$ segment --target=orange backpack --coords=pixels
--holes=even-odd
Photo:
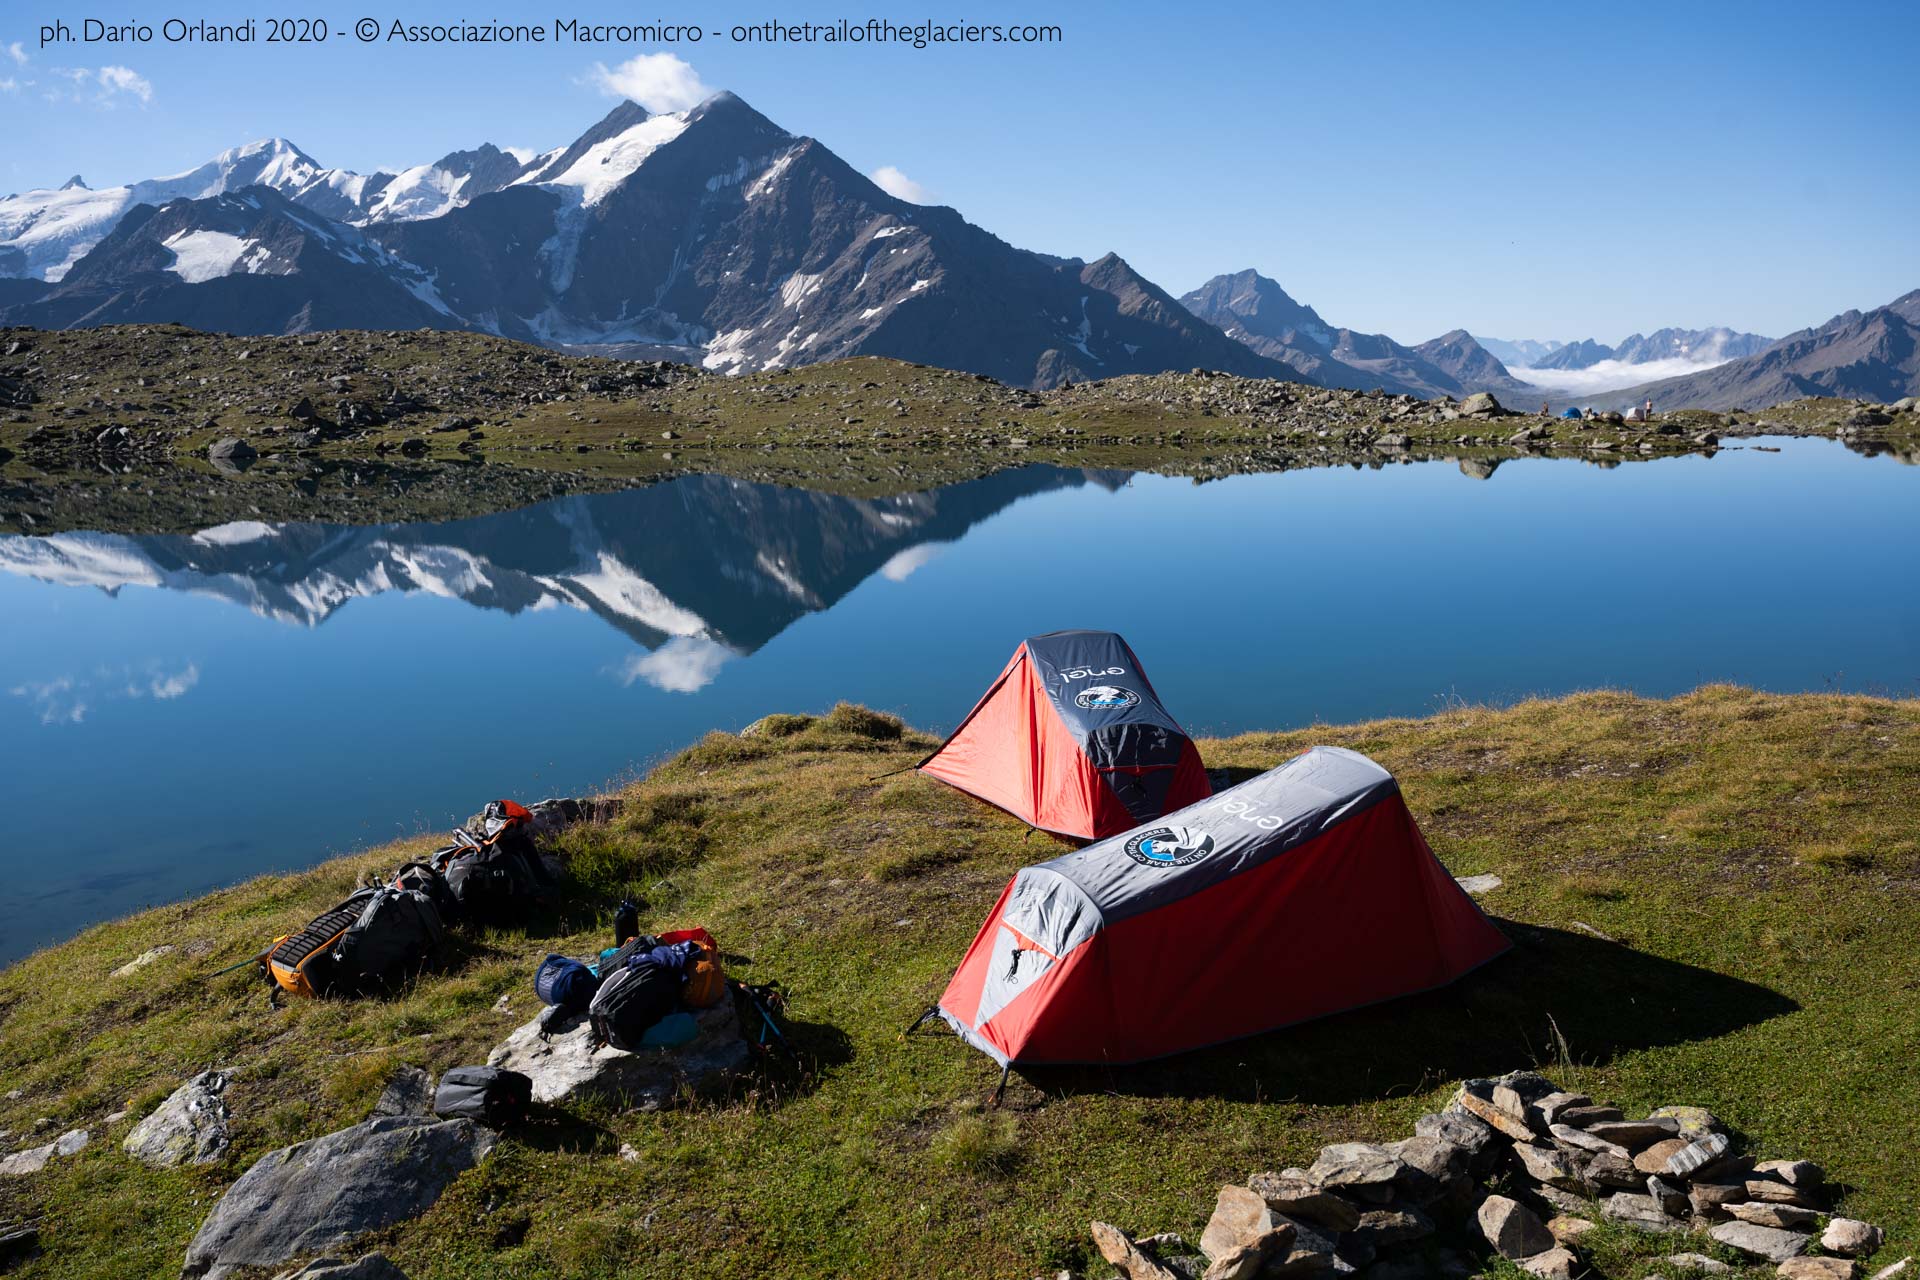
[[[694,1009],[708,1008],[718,1004],[726,992],[726,981],[717,943],[705,928],[696,928],[659,934],[659,943],[666,944],[692,941],[700,946],[700,955],[688,963],[682,997],[687,1006]]]

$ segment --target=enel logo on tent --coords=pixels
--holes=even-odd
[[[1137,862],[1147,866],[1164,867],[1178,867],[1190,865],[1212,852],[1215,846],[1211,835],[1186,827],[1156,826],[1130,837],[1124,846],[1126,853]]]

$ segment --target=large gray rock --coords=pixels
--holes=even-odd
[[[1709,1233],[1714,1240],[1748,1256],[1763,1259],[1778,1264],[1803,1253],[1810,1238],[1806,1234],[1737,1221],[1716,1224]]]
[[[614,1098],[637,1110],[656,1111],[671,1106],[686,1086],[710,1079],[722,1079],[745,1068],[751,1058],[730,998],[695,1014],[700,1031],[693,1040],[679,1047],[630,1053],[607,1046],[595,1049],[584,1015],[559,1023],[550,1038],[542,1039],[538,1018],[517,1029],[488,1058],[489,1065],[518,1071],[532,1079],[535,1102],[551,1103],[579,1095]]]
[[[1490,392],[1478,392],[1466,397],[1459,406],[1459,413],[1463,416],[1494,416],[1502,413],[1502,408],[1496,398]]]
[[[215,1205],[188,1248],[182,1277],[217,1280],[242,1267],[272,1268],[303,1255],[318,1254],[416,1216],[432,1206],[455,1177],[482,1161],[492,1148],[495,1135],[467,1120],[438,1121],[410,1116],[380,1118],[266,1154],[249,1169]]]
[[[1505,1196],[1491,1195],[1482,1202],[1477,1217],[1481,1232],[1491,1246],[1502,1256],[1515,1261],[1542,1253],[1557,1247],[1554,1239],[1538,1216],[1521,1204]]]
[[[350,1262],[330,1257],[316,1259],[302,1267],[281,1273],[275,1280],[409,1280],[404,1272],[382,1254],[370,1253]]]
[[[229,1145],[229,1109],[223,1098],[229,1080],[224,1072],[208,1071],[194,1076],[180,1086],[150,1114],[135,1125],[122,1142],[125,1152],[143,1163],[156,1168],[170,1167],[189,1162],[200,1164],[216,1162],[225,1156]]]

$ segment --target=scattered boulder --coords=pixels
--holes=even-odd
[[[1691,1144],[1680,1138],[1667,1138],[1653,1143],[1634,1156],[1632,1162],[1637,1170],[1645,1174],[1658,1174],[1667,1170],[1669,1161],[1688,1149]]]
[[[147,950],[111,972],[110,977],[123,978],[129,976],[176,949],[172,944],[162,944]]]
[[[1780,1264],[1776,1274],[1784,1280],[1853,1280],[1857,1273],[1857,1265],[1849,1259],[1830,1257],[1812,1257],[1804,1256],[1790,1259]]]
[[[0,1176],[22,1176],[40,1172],[54,1159],[71,1157],[87,1146],[91,1137],[88,1130],[72,1130],[62,1134],[52,1142],[19,1151],[0,1161]]]
[[[1750,1257],[1781,1263],[1804,1253],[1809,1239],[1805,1234],[1739,1221],[1716,1224],[1709,1232],[1712,1239]]]
[[[1478,896],[1502,887],[1503,881],[1500,876],[1489,874],[1464,877],[1456,877],[1456,882],[1462,890],[1471,895]]]
[[[1490,392],[1478,392],[1468,396],[1460,403],[1458,411],[1462,416],[1475,416],[1492,417],[1503,413],[1503,408]]]
[[[226,1074],[219,1071],[205,1071],[187,1080],[127,1134],[121,1146],[134,1159],[155,1168],[173,1167],[183,1163],[205,1164],[220,1161],[228,1151],[230,1110],[222,1097],[230,1081]]]
[[[518,1071],[533,1080],[533,1101],[549,1104],[584,1094],[612,1098],[640,1111],[657,1111],[671,1106],[686,1087],[711,1079],[723,1079],[744,1069],[751,1058],[731,1000],[723,1000],[712,1008],[696,1011],[697,1035],[681,1047],[632,1053],[606,1046],[594,1047],[586,1016],[580,1014],[556,1024],[545,1037],[538,1018],[518,1028],[489,1056],[488,1065]]]
[[[1323,1148],[1319,1157],[1307,1171],[1308,1178],[1319,1186],[1327,1188],[1359,1188],[1389,1185],[1403,1174],[1402,1162],[1383,1147],[1375,1144],[1357,1142],[1334,1144]]]
[[[1807,1188],[1823,1185],[1825,1179],[1824,1170],[1816,1163],[1804,1160],[1774,1160],[1757,1163],[1754,1167],[1754,1173],[1759,1177],[1786,1183],[1791,1186]]]
[[[1821,1208],[1820,1198],[1811,1187],[1798,1186],[1763,1178],[1757,1178],[1746,1181],[1745,1188],[1750,1200],[1793,1205],[1807,1208]]]
[[[1279,1221],[1265,1199],[1257,1192],[1247,1187],[1228,1185],[1219,1189],[1214,1210],[1200,1238],[1199,1245],[1201,1252],[1215,1261],[1248,1245],[1273,1231]]]
[[[1730,1272],[1732,1268],[1725,1263],[1699,1253],[1681,1253],[1664,1257],[1660,1260],[1669,1267],[1678,1270],[1695,1271],[1705,1274],[1722,1274]]]
[[[1290,1170],[1283,1173],[1257,1173],[1249,1181],[1249,1189],[1262,1197],[1272,1212],[1292,1218],[1304,1218],[1324,1225],[1336,1232],[1350,1231],[1358,1225],[1361,1211],[1349,1201],[1311,1182],[1302,1170]]]
[[[1546,1252],[1556,1247],[1554,1239],[1537,1215],[1516,1201],[1502,1195],[1489,1195],[1477,1212],[1478,1225],[1487,1242],[1502,1256],[1516,1261]]]
[[[1688,1177],[1719,1162],[1729,1151],[1730,1140],[1724,1133],[1708,1132],[1688,1143],[1680,1150],[1671,1155],[1666,1164],[1659,1172],[1675,1177]]]
[[[1854,1219],[1836,1217],[1830,1221],[1821,1237],[1821,1247],[1828,1252],[1853,1257],[1867,1256],[1878,1250],[1884,1242],[1884,1233],[1879,1227]]]
[[[299,1256],[319,1253],[416,1216],[433,1205],[456,1176],[482,1161],[492,1149],[494,1134],[466,1120],[436,1121],[423,1117],[383,1117],[263,1155],[217,1202],[189,1245],[181,1277],[218,1280],[243,1267],[273,1268]]]
[[[1608,1218],[1652,1230],[1667,1231],[1679,1229],[1680,1225],[1666,1210],[1660,1201],[1651,1196],[1622,1192],[1609,1196],[1602,1209]]]
[[[1726,1204],[1723,1209],[1732,1219],[1764,1226],[1795,1230],[1810,1230],[1821,1216],[1813,1210],[1790,1205],[1759,1202]]]
[[[1570,1247],[1578,1243],[1581,1238],[1597,1228],[1597,1224],[1589,1219],[1572,1215],[1560,1215],[1548,1221],[1546,1225],[1549,1232],[1560,1246]]]
[[[235,437],[225,437],[215,442],[208,447],[207,455],[210,460],[243,463],[251,461],[258,457],[257,451],[250,445],[244,441]]]
[[[1572,1280],[1577,1262],[1575,1255],[1565,1247],[1557,1247],[1519,1261],[1520,1268],[1532,1275],[1542,1277],[1546,1280]]]
[[[1095,1221],[1090,1224],[1090,1232],[1097,1248],[1104,1259],[1119,1269],[1128,1280],[1184,1280],[1175,1273],[1141,1250],[1127,1233],[1110,1224]]]

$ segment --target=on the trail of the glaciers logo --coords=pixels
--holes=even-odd
[[[1110,685],[1095,685],[1081,691],[1075,697],[1076,704],[1083,709],[1106,710],[1117,710],[1131,708],[1139,703],[1139,695],[1132,690]]]
[[[1214,850],[1214,840],[1208,833],[1184,826],[1162,826],[1149,829],[1129,838],[1124,847],[1129,857],[1143,865],[1158,867],[1182,867],[1197,862]]]

